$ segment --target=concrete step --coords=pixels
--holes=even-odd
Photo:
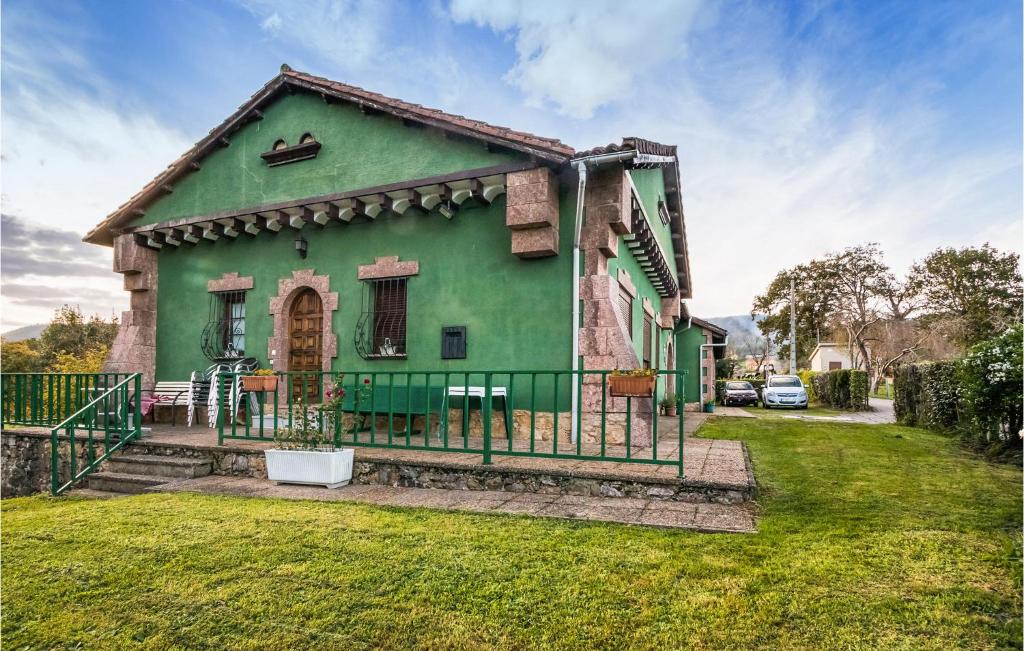
[[[164,477],[169,478],[194,478],[209,475],[212,469],[212,460],[200,458],[154,455],[120,455],[108,459],[104,469],[115,473]]]
[[[168,482],[170,478],[150,475],[142,475],[104,471],[95,473],[89,476],[87,488],[91,490],[133,494],[145,493],[151,487]]]

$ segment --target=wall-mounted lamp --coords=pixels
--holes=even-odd
[[[308,247],[308,243],[304,237],[300,234],[294,241],[295,249],[301,258],[305,259],[307,255]]]
[[[458,209],[458,204],[449,199],[443,201],[438,205],[438,209],[441,215],[447,219],[451,219],[456,213]]]

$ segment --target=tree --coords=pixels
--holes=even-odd
[[[109,322],[96,315],[86,320],[78,307],[65,305],[56,311],[55,317],[41,334],[39,340],[40,365],[47,370],[57,364],[59,356],[63,354],[78,358],[85,358],[89,351],[99,348],[109,349],[118,330],[116,317]]]
[[[43,368],[40,362],[40,353],[32,347],[34,340],[14,341],[3,340],[0,344],[0,362],[5,373],[19,373],[38,372]]]
[[[751,333],[744,333],[737,336],[730,345],[734,348],[735,353],[741,360],[751,359],[755,364],[754,373],[760,373],[768,358],[773,354],[774,348],[771,340],[767,337],[761,336]]]
[[[781,346],[789,334],[790,278],[796,279],[797,362],[806,362],[821,334],[832,330],[831,317],[834,312],[835,295],[831,285],[822,281],[826,274],[823,261],[813,261],[780,271],[764,293],[755,297],[752,313],[764,315],[758,326],[770,346],[784,356],[788,356],[789,345]],[[765,358],[773,351],[762,348]]]
[[[874,389],[886,370],[920,348],[922,340],[907,319],[921,307],[919,286],[916,279],[900,281],[890,271],[877,244],[867,243],[842,250],[780,272],[764,294],[755,297],[754,311],[763,310],[768,314],[759,324],[766,337],[780,343],[789,336],[790,278],[796,280],[797,361],[805,363],[813,346],[825,336],[846,344],[853,367],[867,371]],[[789,344],[781,346],[783,354],[788,353]]]
[[[1001,253],[987,243],[981,247],[939,248],[913,267],[911,273],[912,282],[916,284],[923,298],[927,319],[952,321],[956,326],[955,338],[960,345],[965,347],[990,338],[995,334],[1021,321],[1024,304],[1022,297],[1024,286],[1019,268],[1019,255],[1015,253]]]

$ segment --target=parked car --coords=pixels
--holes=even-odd
[[[767,381],[762,392],[762,400],[764,408],[769,409],[775,407],[791,407],[799,409],[808,409],[808,397],[806,389],[799,377],[795,375],[773,375]]]
[[[751,382],[741,381],[729,381],[725,383],[723,400],[724,406],[740,405],[738,406],[749,405],[758,406],[758,395]]]

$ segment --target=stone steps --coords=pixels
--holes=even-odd
[[[212,461],[208,459],[185,457],[146,455],[120,455],[111,458],[107,463],[105,469],[115,473],[154,476],[170,478],[194,478],[209,475],[212,469]]]
[[[169,478],[160,476],[131,474],[106,471],[91,474],[88,479],[88,489],[98,491],[133,494],[147,493],[149,488],[168,482]]]
[[[111,458],[104,464],[102,471],[92,474],[88,479],[88,490],[126,494],[136,494],[148,492],[151,488],[174,480],[191,479],[207,476],[212,472],[212,459],[165,455],[141,455],[122,454]]]

